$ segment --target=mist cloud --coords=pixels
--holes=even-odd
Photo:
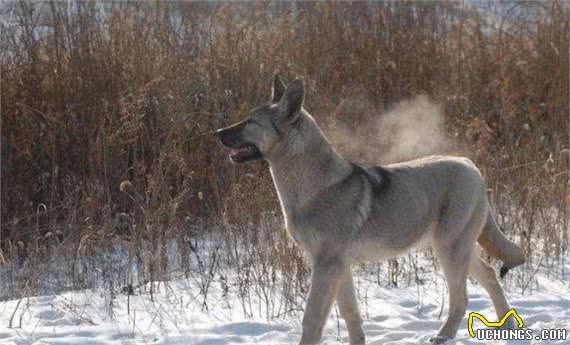
[[[375,109],[372,103],[361,97],[346,99],[337,108],[338,123],[331,128],[332,140],[343,154],[356,161],[370,165],[391,163],[408,160],[434,154],[448,154],[453,151],[455,147],[454,143],[447,134],[445,128],[445,118],[441,107],[424,95],[420,95],[408,100],[401,101],[383,112]],[[348,118],[354,121],[348,123]]]

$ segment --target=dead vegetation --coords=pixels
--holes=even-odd
[[[307,107],[326,128],[341,151],[357,156],[352,145],[333,134],[338,130],[361,143],[381,142],[381,132],[365,129],[400,102],[423,94],[441,109],[445,134],[454,142],[453,152],[469,155],[483,170],[503,228],[531,253],[553,260],[568,254],[570,191],[568,183],[569,8],[560,1],[489,3],[484,11],[454,2],[261,3],[139,2],[15,2],[2,4],[0,51],[2,135],[0,265],[18,263],[38,272],[52,257],[89,257],[119,244],[139,269],[138,281],[160,281],[169,278],[169,243],[176,243],[179,267],[188,277],[198,265],[205,292],[222,262],[235,266],[245,302],[249,293],[262,294],[269,303],[273,295],[306,289],[295,280],[307,273],[302,260],[274,218],[279,216],[277,202],[265,165],[230,166],[210,132],[241,117],[249,107],[268,99],[271,77],[276,71],[289,79],[300,75],[307,81]],[[414,277],[413,257],[403,264],[389,263],[390,279],[396,285],[401,276]],[[20,295],[37,293],[38,276],[31,274],[16,276]],[[220,233],[225,243],[212,247],[207,259],[195,256],[198,240],[212,239]],[[78,286],[86,286],[85,270],[70,265]],[[517,276],[523,286],[531,279],[531,268]],[[126,272],[117,284],[136,284]],[[263,179],[262,187],[253,189],[250,179]],[[277,274],[288,277],[280,287],[274,279]],[[286,302],[274,314],[296,307]],[[359,150],[378,150],[382,162],[381,147],[369,146]]]

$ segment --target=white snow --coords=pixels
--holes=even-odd
[[[15,312],[17,300],[0,302],[0,344],[77,344],[81,345],[156,344],[174,345],[181,344],[219,345],[226,344],[296,344],[300,338],[302,313],[289,313],[284,319],[244,318],[242,306],[234,293],[224,294],[217,282],[213,284],[207,300],[208,310],[203,309],[203,300],[194,279],[181,279],[165,283],[155,283],[156,291],[152,302],[149,292],[129,297],[121,293],[112,298],[101,290],[84,290],[23,299]],[[361,271],[356,274],[356,281],[368,344],[412,344],[425,343],[436,333],[446,314],[447,292],[440,275],[424,285],[398,288],[379,285]],[[570,288],[568,276],[546,276],[546,269],[537,271],[532,284],[522,293],[520,286],[515,287],[514,276],[504,284],[510,301],[530,329],[555,328],[570,328]],[[489,299],[479,285],[470,280],[468,312],[475,311],[494,321],[496,317]],[[335,307],[331,313],[323,339],[323,344],[348,344],[347,331]],[[447,344],[482,344],[469,337],[466,317],[455,340]],[[496,344],[568,344],[568,341],[532,342],[502,342]],[[259,315],[264,315],[262,304],[253,299],[253,310],[259,310]],[[476,320],[475,328],[484,326]],[[12,328],[8,328],[12,316]]]

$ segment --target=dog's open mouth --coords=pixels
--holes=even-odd
[[[255,146],[250,144],[245,145],[238,148],[230,148],[229,156],[231,160],[237,163],[242,163],[248,161],[256,160],[261,158],[261,154]]]

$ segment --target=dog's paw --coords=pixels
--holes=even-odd
[[[451,337],[443,336],[436,336],[429,339],[430,343],[435,345],[442,344],[446,343],[448,340],[452,339]]]

